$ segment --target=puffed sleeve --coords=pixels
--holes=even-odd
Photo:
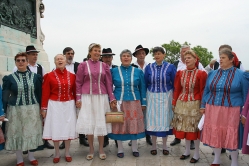
[[[244,107],[241,114],[242,115],[245,117],[247,117],[249,109],[249,93],[248,91],[246,102],[244,103]]]
[[[150,64],[148,64],[145,69],[144,78],[146,89],[146,91],[149,85],[149,74],[150,66],[149,68]]]
[[[201,108],[205,108],[208,98],[208,94],[210,93],[209,85],[210,86],[209,84],[209,80],[212,79],[211,76],[214,71],[215,70],[213,70],[209,72],[206,80],[206,83],[202,96]]]
[[[10,80],[10,75],[8,76],[4,76],[2,80],[3,80],[2,91],[2,99],[4,112],[6,113],[7,109],[8,102],[10,95],[11,92],[10,89],[11,84],[9,78]]]
[[[41,106],[41,102],[42,90],[42,77],[38,74],[33,74],[35,75],[34,80],[35,78],[35,94],[37,97],[38,102]]]
[[[137,71],[139,72],[139,82],[140,80],[139,85],[140,94],[141,100],[140,98],[141,104],[142,106],[146,106],[147,102],[146,101],[146,88],[145,84],[144,75],[142,70],[138,69]]]
[[[172,85],[174,86],[174,83],[176,75],[176,67],[174,65],[170,64],[171,68],[170,78],[171,80]]]
[[[51,89],[50,84],[49,73],[47,74],[45,74],[43,78],[42,89],[43,90],[42,94],[41,105],[41,109],[47,109],[49,97],[50,97],[50,93]]]
[[[113,92],[113,84],[111,72],[109,66],[103,63],[101,64],[104,65],[105,69],[105,74],[106,72],[105,79],[105,83],[107,84],[105,84],[107,91],[110,101],[111,102],[114,100],[116,100]]]
[[[181,70],[177,72],[175,77],[174,84],[174,90],[172,104],[173,105],[175,106],[178,98],[182,90],[181,82],[181,78],[182,72]]]
[[[3,116],[4,114],[2,102],[2,87],[0,85],[0,116]]]
[[[83,76],[84,70],[84,66],[85,62],[83,62],[79,64],[78,69],[76,75],[76,101],[80,101],[81,100],[82,88],[84,80],[84,74]]]
[[[200,87],[201,99],[203,94],[205,88],[207,77],[207,73],[205,71],[201,71],[200,74]]]
[[[242,70],[243,75],[242,73],[242,82],[241,80],[242,84],[242,93],[243,97],[242,95],[243,102],[244,104],[247,98],[247,95],[249,87],[249,72],[243,72]]]
[[[69,73],[71,74],[72,82],[72,90],[75,101],[76,101],[76,80],[75,82],[76,78],[76,75],[74,74]]]

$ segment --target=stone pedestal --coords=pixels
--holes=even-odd
[[[25,52],[26,46],[29,45],[34,45],[37,50],[40,51],[38,55],[38,63],[44,66],[46,72],[50,71],[50,65],[48,60],[48,56],[44,49],[43,48],[43,42],[46,36],[42,33],[40,23],[40,18],[43,17],[44,7],[42,0],[36,0],[36,17],[37,33],[37,37],[35,38],[33,37],[29,34],[9,27],[4,25],[1,25],[0,30],[0,83],[2,83],[2,78],[4,75],[12,73],[14,66],[15,66],[14,57],[18,52]]]

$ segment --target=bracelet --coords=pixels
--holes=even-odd
[[[42,110],[43,112],[47,112],[47,110]]]

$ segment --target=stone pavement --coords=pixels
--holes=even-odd
[[[105,149],[107,156],[107,160],[100,160],[98,157],[98,148],[97,139],[95,139],[95,155],[93,161],[86,161],[85,157],[88,151],[88,147],[84,147],[83,145],[79,145],[78,140],[73,140],[71,144],[70,150],[73,160],[70,164],[66,162],[63,155],[65,151],[61,150],[61,154],[62,158],[58,164],[53,164],[53,156],[54,150],[45,149],[44,151],[35,152],[35,156],[39,163],[39,166],[96,166],[208,166],[213,162],[212,150],[208,147],[201,144],[200,149],[200,159],[198,163],[194,164],[189,163],[190,158],[183,161],[178,158],[183,154],[184,150],[184,141],[180,144],[173,147],[170,147],[169,143],[173,140],[173,136],[168,137],[168,144],[170,155],[166,156],[162,155],[162,142],[160,137],[158,140],[158,153],[156,156],[152,156],[150,153],[151,146],[147,145],[144,138],[138,141],[140,157],[136,158],[132,156],[131,147],[128,146],[128,141],[123,142],[125,153],[124,158],[120,158],[116,157],[117,149],[115,145],[114,141],[110,140],[110,144]],[[15,166],[16,162],[15,153],[8,151],[2,150],[4,151],[0,151],[0,166]],[[239,166],[249,166],[249,155],[242,155],[240,151],[239,160]],[[222,166],[230,166],[230,161],[228,157],[229,153],[221,155]],[[26,155],[24,155],[24,161],[26,166],[30,165]],[[191,149],[191,157],[193,156],[193,152]]]

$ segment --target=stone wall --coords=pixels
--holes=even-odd
[[[37,15],[36,13],[37,25],[37,37],[36,39],[32,37],[31,36],[31,35],[21,31],[7,27],[8,26],[1,25],[0,30],[0,83],[2,83],[2,78],[4,75],[12,73],[12,71],[15,65],[14,58],[15,55],[19,52],[24,52],[26,48],[27,45],[34,45],[37,50],[40,51],[38,55],[38,63],[39,63],[44,66],[46,72],[50,71],[50,65],[48,60],[48,56],[44,49],[43,48],[43,42],[45,39],[45,35],[42,33],[40,23],[40,18],[43,17],[44,7],[43,10],[41,8],[41,3],[44,6],[42,2],[42,0],[36,0],[36,9]]]

